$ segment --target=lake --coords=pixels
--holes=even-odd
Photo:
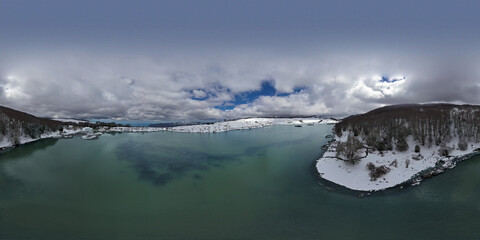
[[[318,125],[299,128],[291,126],[278,126],[213,134],[175,133],[171,132],[106,134],[94,141],[86,141],[76,137],[69,139],[46,139],[6,151],[0,155],[0,239],[239,239],[480,239],[480,156],[457,164],[456,168],[436,177],[424,181],[420,186],[393,189],[358,198],[357,193],[321,180],[315,170],[315,162],[322,153],[321,146],[327,142],[326,135],[331,133],[332,125]]]

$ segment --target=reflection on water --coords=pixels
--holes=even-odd
[[[13,164],[18,163],[19,160],[27,158],[33,155],[34,153],[46,150],[50,147],[54,146],[58,141],[60,139],[53,138],[49,139],[44,139],[33,142],[28,143],[14,148],[9,148],[4,150],[0,153],[0,199],[12,198],[15,190],[23,187],[24,183],[18,178],[12,176],[8,171],[11,170],[11,166],[6,168],[2,168],[1,166],[7,164],[7,162]]]
[[[182,146],[175,147],[171,146],[166,146],[154,143],[139,143],[130,140],[125,142],[120,145],[118,153],[120,159],[128,161],[138,174],[140,180],[148,181],[155,185],[163,186],[174,179],[181,177],[194,170],[206,170],[210,167],[221,167],[225,162],[235,160],[235,156],[231,155],[216,155],[189,149]],[[195,174],[196,178],[200,178],[200,174]]]
[[[182,144],[173,146],[164,144],[160,142],[140,142],[129,140],[121,144],[118,148],[118,158],[122,160],[128,161],[138,174],[140,180],[148,181],[157,186],[163,186],[175,179],[186,176],[189,172],[196,171],[205,171],[212,167],[222,167],[226,163],[235,161],[239,161],[243,157],[253,156],[260,153],[263,149],[270,148],[279,148],[291,145],[303,143],[310,140],[312,136],[300,136],[299,138],[289,139],[281,139],[274,141],[261,143],[257,145],[253,144],[246,144],[246,146],[237,146],[237,152],[220,153],[216,152],[208,152],[201,149],[195,149],[186,147]],[[199,137],[195,134],[190,134],[180,133],[187,137]],[[201,179],[201,174],[197,173],[193,175],[197,179]],[[218,144],[218,141],[211,141],[210,144]],[[223,133],[223,138],[227,134]]]
[[[27,157],[32,154],[36,151],[43,150],[56,144],[59,139],[57,138],[50,138],[48,139],[44,139],[33,142],[28,143],[14,148],[10,148],[3,150],[5,151],[0,152],[0,161],[4,159],[9,159],[9,160],[17,158]]]

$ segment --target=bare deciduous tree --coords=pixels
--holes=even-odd
[[[338,143],[337,148],[337,157],[344,160],[348,162],[348,163],[355,164],[356,164],[360,159],[359,153],[358,155],[359,150],[363,148],[363,146],[362,142],[355,137],[351,135],[349,135],[346,142],[342,142]]]

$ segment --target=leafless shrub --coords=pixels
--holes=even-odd
[[[371,181],[375,181],[379,178],[387,174],[391,169],[388,167],[384,165],[383,165],[376,167],[373,163],[369,162],[366,167],[371,172],[369,173],[370,179]]]

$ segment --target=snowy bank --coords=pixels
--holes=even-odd
[[[318,172],[322,178],[337,184],[353,190],[364,191],[379,191],[412,181],[416,185],[424,178],[439,174],[445,169],[454,167],[457,161],[463,157],[473,153],[474,150],[480,147],[480,143],[468,143],[468,150],[462,151],[458,149],[458,140],[453,140],[449,145],[453,149],[448,157],[442,156],[439,153],[440,146],[425,147],[420,145],[420,152],[416,154],[414,147],[416,144],[411,137],[408,138],[409,148],[406,152],[400,152],[396,150],[379,152],[375,151],[365,153],[365,149],[361,150],[361,157],[368,155],[361,159],[357,164],[353,165],[337,158],[336,157],[336,148],[339,142],[346,140],[341,138],[331,144],[321,158],[317,160],[316,167]],[[376,166],[385,166],[389,168],[389,172],[375,180],[371,179],[370,174],[367,164],[372,163]]]
[[[87,131],[83,128],[70,128],[66,126],[63,129],[63,131],[59,131],[42,133],[39,138],[32,138],[28,136],[23,135],[19,137],[18,145],[26,144],[27,143],[32,142],[43,139],[52,138],[68,138],[74,135],[79,134],[86,132]],[[3,136],[0,142],[0,149],[4,149],[13,147],[17,144],[15,144],[10,140],[7,137]]]
[[[168,131],[180,132],[201,133],[209,133],[222,132],[234,130],[252,129],[275,125],[288,125],[305,126],[319,124],[333,124],[337,122],[331,119],[321,118],[248,118],[246,119],[241,119],[230,121],[217,122],[212,124],[204,124],[198,125],[182,126],[167,128]]]

